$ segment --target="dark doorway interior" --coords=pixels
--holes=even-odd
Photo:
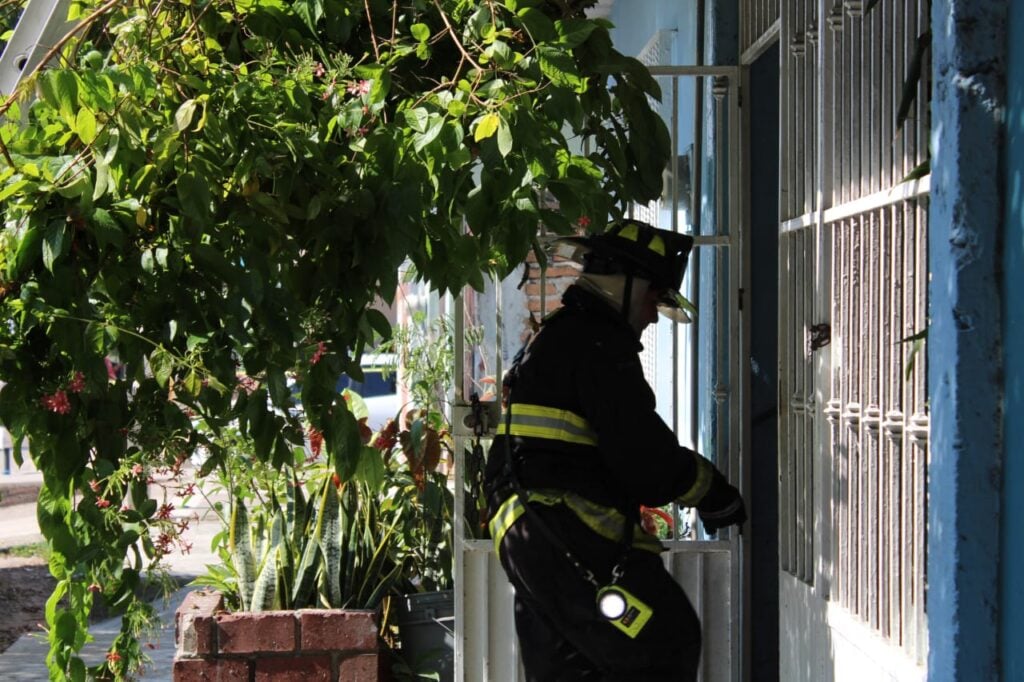
[[[749,94],[744,99],[750,111],[749,152],[751,259],[750,325],[751,415],[751,489],[750,494],[751,522],[751,667],[749,679],[755,682],[779,682],[778,522],[777,389],[778,278],[779,48],[777,42],[752,64],[749,75]]]

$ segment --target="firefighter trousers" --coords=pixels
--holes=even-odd
[[[596,589],[538,526],[537,517],[594,576],[600,585],[610,584],[612,569],[624,555],[622,545],[595,534],[567,506],[530,505],[536,514],[524,513],[506,533],[500,547],[500,561],[515,590],[515,621],[527,682],[573,682],[580,679],[608,682],[695,682],[701,648],[700,621],[684,592],[667,572],[658,553],[634,548],[628,552],[624,575],[617,583],[652,609],[652,615],[634,639],[604,619],[598,611]]]

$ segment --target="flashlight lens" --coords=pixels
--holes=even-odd
[[[619,592],[615,590],[607,590],[600,596],[598,604],[601,613],[606,619],[613,620],[620,618],[624,613],[626,609],[626,601],[623,595]]]

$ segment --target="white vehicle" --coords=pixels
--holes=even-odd
[[[396,417],[400,408],[397,386],[397,357],[390,353],[364,354],[360,362],[364,377],[362,382],[346,375],[341,375],[336,387],[339,392],[348,389],[358,394],[364,401],[368,410],[368,426],[375,431],[379,430],[388,420]]]

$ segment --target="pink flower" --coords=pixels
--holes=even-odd
[[[76,394],[81,392],[85,386],[85,381],[84,376],[81,371],[76,371],[72,380],[69,384],[66,390]]]
[[[318,78],[323,77],[326,72],[325,68],[323,64],[319,62],[317,62],[313,70],[313,75]]]
[[[101,509],[105,509],[111,507],[111,502],[103,498],[98,498],[96,501],[96,506]]]
[[[371,86],[370,80],[361,80],[355,82],[349,83],[346,89],[347,93],[351,95],[365,95],[369,93]]]
[[[132,474],[136,476],[141,476],[144,472],[144,468],[140,463],[136,463],[131,470]]]
[[[88,484],[90,488],[94,493],[98,493],[100,489],[100,485],[99,481],[95,480],[89,480]]]
[[[579,227],[586,228],[592,223],[589,217],[584,215],[577,220],[577,224]]]
[[[326,351],[326,344],[322,341],[317,342],[317,347],[312,356],[310,360],[310,365],[316,365],[320,360]]]
[[[58,390],[51,395],[43,397],[41,401],[43,406],[47,409],[58,414],[68,414],[72,410],[67,395],[64,390]]]
[[[107,652],[106,659],[108,662],[113,663],[117,662],[121,660],[120,654],[115,651]]]
[[[175,507],[171,504],[163,504],[160,508],[157,513],[157,519],[165,520],[170,518],[171,514]]]

